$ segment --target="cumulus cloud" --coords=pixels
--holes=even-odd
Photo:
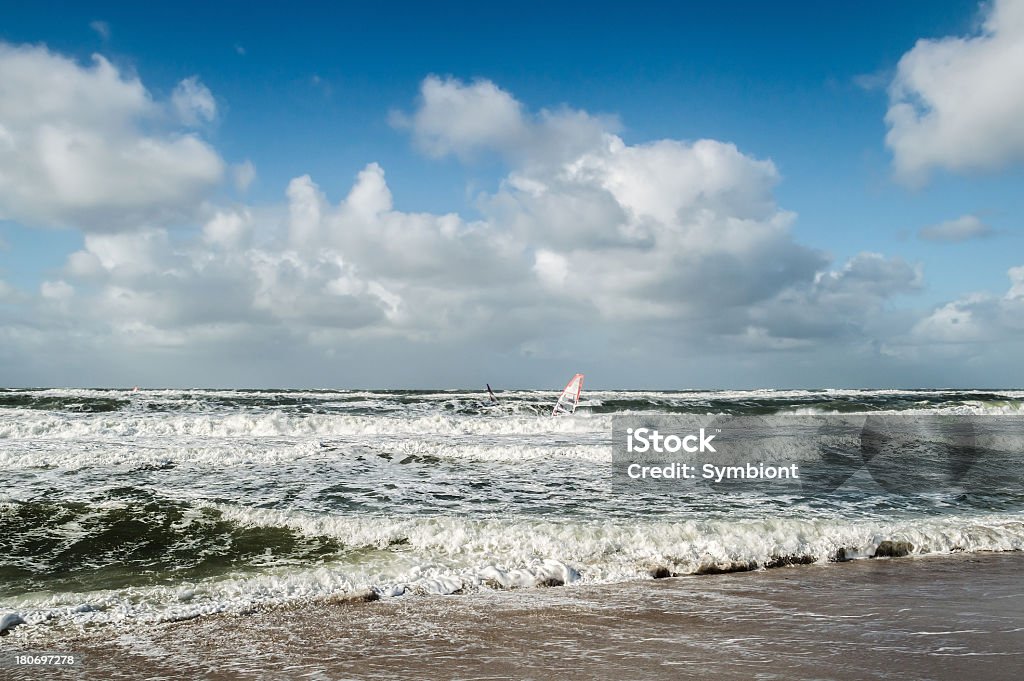
[[[790,285],[809,280],[828,264],[824,255],[794,242],[789,231],[794,215],[776,207],[772,194],[778,175],[773,163],[743,155],[734,145],[705,139],[690,143],[667,140],[632,146],[607,131],[597,145],[557,166],[526,165],[516,170],[500,190],[481,204],[486,216],[505,231],[540,250],[534,270],[550,290],[561,279],[557,292],[568,305],[608,320],[654,319],[685,324],[728,308],[743,308],[776,295]],[[563,279],[559,274],[563,266],[570,273]]]
[[[887,337],[900,328],[901,322],[886,312],[886,306],[893,297],[917,292],[923,286],[923,271],[919,265],[913,265],[898,258],[888,258],[878,253],[860,253],[849,260],[839,269],[818,272],[811,281],[802,282],[790,287],[751,311],[751,324],[744,332],[760,337],[785,339],[848,340],[861,342]]]
[[[993,232],[990,226],[984,223],[977,216],[968,214],[955,219],[921,228],[918,233],[919,238],[929,241],[950,242],[960,242],[990,236]]]
[[[86,234],[85,239],[85,248],[72,254],[69,259],[69,266],[73,275],[86,276],[104,273],[111,275],[116,279],[131,279],[136,276],[156,273],[159,265],[165,258],[170,245],[166,230],[149,228],[132,232],[117,234]]]
[[[940,308],[921,318],[894,309],[894,301],[922,288],[921,267],[899,259],[865,252],[835,266],[826,254],[795,241],[790,230],[796,216],[776,204],[774,193],[781,176],[774,164],[719,140],[658,140],[630,145],[616,133],[616,122],[568,110],[534,112],[492,83],[430,78],[425,81],[418,106],[404,117],[414,140],[428,153],[470,158],[484,151],[498,152],[509,167],[500,185],[479,197],[476,216],[398,210],[383,167],[369,162],[346,188],[322,187],[308,174],[291,179],[278,206],[211,206],[192,235],[149,222],[121,232],[87,232],[58,277],[21,299],[21,314],[0,327],[0,337],[17,346],[42,342],[43,329],[74,329],[76,349],[122,357],[145,350],[148,361],[214,356],[248,360],[289,356],[297,365],[348,353],[351,367],[369,366],[368,357],[388,356],[400,366],[470,366],[487,352],[506,357],[600,357],[612,363],[623,357],[680,356],[709,352],[764,353],[827,348],[832,353],[869,352],[898,337],[905,347],[920,342],[944,324]],[[1005,297],[956,301],[954,313],[1009,324],[1009,313],[1024,297],[1024,267],[1011,270],[1012,287]],[[504,126],[446,126],[447,119],[472,121],[490,111],[504,112]],[[976,338],[995,328],[986,320]]]
[[[172,128],[162,129],[164,110],[137,78],[124,74],[102,56],[94,55],[88,67],[38,46],[22,47],[0,43],[0,219],[12,219],[31,225],[69,225],[92,230],[116,230],[192,217],[201,199],[221,180],[224,164],[217,152],[197,135]],[[208,91],[196,81],[183,81],[170,106],[181,114],[180,104],[196,121],[216,112]]]
[[[40,287],[40,292],[42,297],[53,300],[62,301],[70,299],[74,294],[74,288],[65,281],[61,280],[55,281],[44,281]]]
[[[910,340],[922,344],[971,345],[985,347],[1002,342],[1020,343],[1024,329],[1024,266],[1011,268],[1007,273],[1012,285],[1004,296],[1000,296],[984,293],[971,294],[938,307],[914,326]]]
[[[432,76],[427,77],[421,85],[419,106],[412,114],[392,112],[392,123],[397,127],[410,130],[418,147],[428,155],[437,158],[453,155],[465,161],[473,159],[483,152],[497,152],[519,163],[563,162],[599,144],[604,135],[618,128],[617,120],[607,116],[597,116],[564,107],[532,114],[513,96],[490,81],[481,79],[468,84],[456,78]]]
[[[238,210],[217,211],[213,217],[203,226],[202,237],[206,243],[227,248],[238,248],[245,244],[249,236],[252,222],[252,213],[247,209],[243,208]]]
[[[480,218],[396,210],[383,167],[372,162],[359,172],[342,200],[335,201],[307,174],[288,183],[282,210],[263,214],[245,206],[215,209],[195,240],[172,238],[167,229],[152,227],[116,234],[86,234],[83,248],[67,258],[65,277],[89,285],[76,298],[75,312],[85,320],[100,320],[123,338],[147,338],[165,329],[173,343],[206,342],[249,325],[263,334],[274,328],[305,345],[331,347],[364,338],[397,338],[424,343],[485,343],[508,352],[536,352],[561,345],[567,327],[603,336],[620,325],[645,324],[662,337],[702,344],[725,338],[749,348],[768,350],[850,334],[873,320],[888,298],[917,287],[921,271],[903,262],[865,253],[833,272],[825,255],[794,241],[789,229],[796,216],[776,206],[773,193],[780,174],[770,161],[749,156],[726,142],[661,140],[631,146],[615,134],[613,125],[595,130],[597,119],[583,113],[534,114],[491,82],[462,83],[428,78],[414,121],[430,121],[448,153],[461,154],[487,148],[502,152],[511,166],[506,180],[479,201]],[[533,140],[514,154],[500,131],[477,128],[461,137],[441,133],[440,120],[478,115],[496,107],[511,112],[509,123],[521,140]],[[553,153],[538,141],[557,134],[574,141]],[[423,114],[439,97],[449,109],[444,117]],[[536,157],[519,155],[536,142]]]
[[[991,331],[992,313],[996,311],[995,299],[982,295],[975,295],[945,304],[935,310],[928,316],[916,324],[912,333],[921,340],[931,343],[964,343],[991,340]]]
[[[1020,0],[996,0],[986,8],[981,29],[975,36],[920,40],[900,59],[895,77],[889,87],[890,102],[886,120],[889,130],[885,140],[892,153],[897,177],[910,184],[923,185],[932,169],[940,168],[956,172],[993,169],[1024,158],[1024,127],[1019,123],[1024,117],[1024,2]]]
[[[511,148],[526,135],[521,104],[512,96],[489,81],[478,81],[469,85],[453,79],[440,79],[434,75],[424,80],[421,89],[421,103],[416,112],[410,116],[395,112],[391,118],[397,126],[411,128],[416,142],[425,153],[435,157],[455,154],[465,158],[482,148]]]
[[[120,340],[156,337],[167,332],[160,344],[187,347],[246,334],[271,335],[276,326],[289,336],[308,344],[315,330],[328,329],[342,333],[371,327],[391,312],[394,301],[376,282],[358,276],[339,252],[320,241],[320,249],[303,251],[290,248],[286,232],[272,224],[254,225],[259,220],[248,208],[218,211],[204,226],[199,240],[174,240],[166,229],[152,228],[129,233],[87,234],[82,249],[70,255],[65,266],[65,276],[88,284],[93,294],[81,298],[73,313],[81,327],[92,329],[97,335],[112,334]],[[264,227],[269,242],[259,247],[251,245],[253,230]]]

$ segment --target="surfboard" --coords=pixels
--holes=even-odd
[[[584,375],[580,373],[576,373],[566,386],[559,397],[552,411],[552,415],[569,414],[574,413],[578,403],[583,384]]]

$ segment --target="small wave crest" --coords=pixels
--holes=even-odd
[[[0,414],[0,438],[11,439],[125,437],[281,437],[392,436],[401,435],[440,434],[456,436],[558,434],[568,435],[581,433],[610,432],[610,417],[595,417],[584,414],[554,418],[546,416],[514,416],[492,419],[436,414],[412,417],[269,413],[183,414],[119,414],[115,416],[84,416],[23,411]]]

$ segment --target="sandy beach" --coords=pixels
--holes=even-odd
[[[72,670],[5,670],[11,678],[156,679],[380,679],[403,678],[519,679],[577,678],[584,679],[886,679],[1019,679],[1024,673],[1024,554],[1016,552],[797,566],[766,571],[665,579],[614,585],[553,588],[434,597],[407,597],[362,603],[336,602],[273,609],[244,616],[214,616],[129,631],[107,626],[58,634],[58,640],[36,641],[27,629],[2,641],[6,649],[75,651],[86,655],[85,665]]]

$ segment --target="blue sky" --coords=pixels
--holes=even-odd
[[[459,131],[416,122],[432,113],[425,79],[435,74],[441,96],[485,97],[518,109],[526,128],[516,145],[547,138],[543,112],[580,112],[609,121],[601,130],[632,149],[669,139],[689,146],[702,139],[733,145],[745,162],[771,161],[768,196],[789,218],[781,242],[756,247],[819,252],[815,270],[838,273],[866,252],[914,272],[854,310],[845,308],[854,293],[817,290],[810,270],[778,284],[779,300],[812,297],[837,327],[808,336],[760,324],[766,298],[726,299],[743,310],[730,328],[713,332],[706,311],[652,310],[645,323],[669,326],[659,341],[688,348],[665,373],[671,385],[748,385],[870,382],[987,384],[1024,380],[1021,360],[1004,358],[1021,333],[1013,324],[1012,268],[1024,265],[1022,167],[1017,128],[989,112],[1019,106],[1020,2],[1005,1],[990,9],[973,2],[823,3],[818,6],[731,2],[667,8],[657,4],[523,3],[515,6],[299,3],[277,6],[246,3],[88,4],[6,4],[0,39],[13,52],[38,49],[30,68],[51,69],[72,62],[85,83],[96,54],[168,111],[183,80],[192,78],[212,100],[210,116],[197,99],[177,122],[132,108],[121,129],[100,128],[96,134],[119,137],[130,154],[136,138],[172,141],[191,135],[220,160],[194,176],[174,175],[190,188],[174,195],[175,211],[131,199],[137,219],[130,225],[120,201],[96,208],[98,217],[78,222],[72,205],[57,217],[0,193],[0,278],[9,294],[0,317],[10,336],[6,372],[14,383],[63,384],[190,380],[253,384],[318,382],[329,365],[336,384],[402,384],[422,355],[436,369],[415,380],[432,385],[471,385],[479,371],[531,386],[574,358],[613,385],[646,384],[662,374],[621,354],[620,296],[566,290],[527,293],[513,304],[451,293],[475,286],[472,277],[434,289],[351,254],[364,246],[326,237],[317,248],[331,248],[388,317],[380,323],[344,322],[345,334],[311,316],[248,317],[236,336],[209,342],[214,324],[236,315],[212,311],[200,323],[186,315],[152,318],[137,310],[103,307],[104,294],[127,289],[168,300],[183,292],[149,288],[186,249],[193,264],[202,259],[203,230],[219,211],[245,214],[248,239],[230,247],[298,253],[289,183],[308,174],[328,206],[338,206],[369,163],[382,167],[394,213],[458,214],[468,235],[476,221],[493,228],[482,238],[493,246],[524,220],[493,212],[513,176],[553,185],[557,172],[510,148],[499,130],[465,141]],[[899,66],[919,41],[956,40],[994,60],[984,74],[1005,72],[1006,101],[987,102],[988,90],[963,96],[978,106],[950,111],[941,154],[919,151],[920,120],[908,129],[906,152],[887,142],[887,112],[905,100],[945,114],[943,90],[914,90],[934,65],[926,53],[915,71]],[[412,309],[416,293],[436,301],[452,294],[446,305],[489,319],[510,306],[527,310],[498,352],[484,329],[463,334],[410,322],[387,305],[392,294]],[[147,272],[74,270],[68,258],[115,234],[121,246],[149,229],[165,236],[165,251]],[[539,274],[541,250],[574,274],[603,259],[587,236],[544,241],[558,225],[533,224],[514,250]],[[162,331],[181,336],[166,351],[167,366],[198,367],[193,374],[156,370],[149,350],[112,353],[110,339],[124,338],[125,329],[144,330],[133,349]],[[585,331],[579,359],[545,349],[565,343],[544,330],[574,302],[593,309],[578,322]],[[940,331],[943,352],[930,353],[926,339],[936,311],[953,304],[979,328],[966,335]],[[256,268],[194,283],[215,298],[226,284],[248,290],[233,305],[255,301]],[[272,355],[263,342],[297,347],[294,369],[255,370],[245,354]],[[979,227],[964,239],[922,240],[918,230],[967,217]],[[75,337],[93,349],[70,352],[60,367],[26,359],[44,342],[60,349]],[[989,140],[959,135],[956,122],[971,116],[1009,142],[984,155]],[[561,194],[585,223],[595,195],[577,185]],[[701,208],[724,225],[747,211],[722,199]],[[703,296],[713,310],[719,290],[680,284],[681,309]],[[458,267],[467,242],[438,249],[440,269]],[[618,230],[637,230],[645,210],[616,195],[627,215]],[[690,363],[719,352],[730,359],[724,377]],[[58,123],[82,132],[72,91]],[[248,187],[233,185],[233,168],[247,161],[256,172]],[[30,113],[7,126],[17,135],[35,135]],[[719,333],[740,343],[730,353],[708,338]],[[690,229],[680,215],[668,218],[667,234]],[[374,371],[350,363],[367,347]],[[746,246],[736,245],[727,257],[746,262]],[[898,153],[911,160],[913,173],[898,171]],[[4,94],[16,98],[22,83],[12,80]],[[953,89],[963,73],[941,72]],[[694,340],[675,324],[700,328]],[[222,353],[241,357],[228,371]],[[897,83],[907,85],[909,96],[893,95]],[[563,171],[579,158],[558,158]],[[723,197],[748,191],[737,183]],[[480,356],[468,369],[458,358]],[[965,367],[944,376],[951,361]],[[666,266],[664,287],[676,285]],[[965,298],[983,291],[988,302]],[[779,216],[755,215],[766,225]]]

